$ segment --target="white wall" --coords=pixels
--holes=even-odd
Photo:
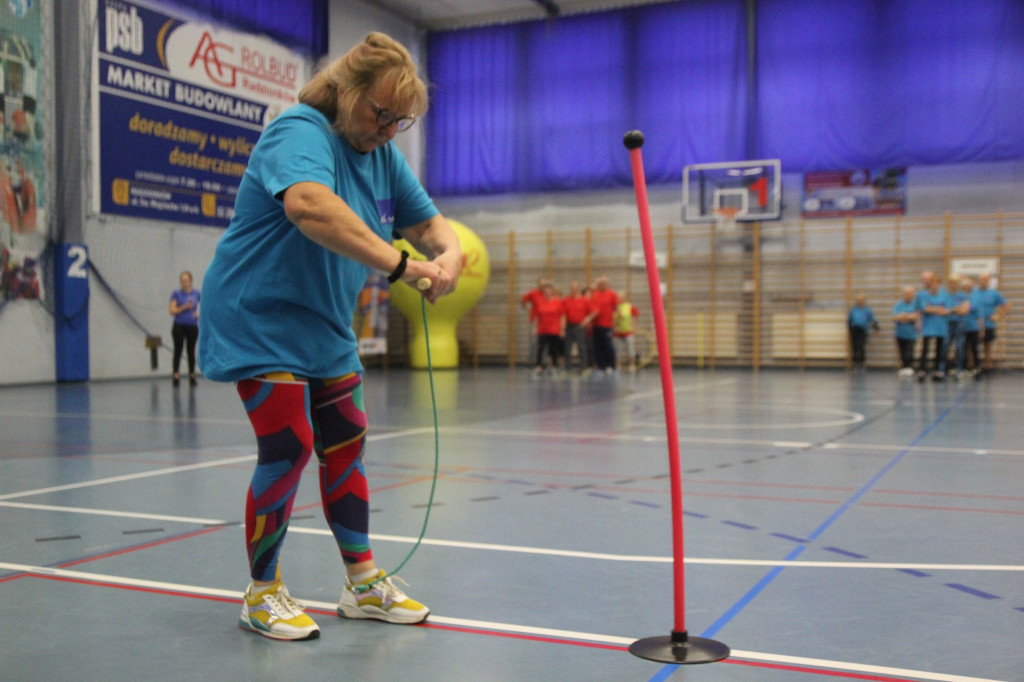
[[[493,197],[442,198],[435,200],[443,214],[465,224],[482,236],[488,233],[506,235],[511,229],[519,233],[564,228],[617,228],[638,224],[635,194],[631,188],[598,192],[524,195],[505,195]],[[948,211],[954,214],[970,214],[1008,212],[1024,212],[1024,161],[947,166],[915,167],[908,169],[907,216],[939,216]],[[682,191],[680,185],[647,186],[652,225],[682,224]],[[800,215],[802,175],[783,172],[783,220],[798,220]]]
[[[420,75],[426,79],[426,73],[424,48],[425,34],[412,24],[389,12],[361,0],[331,0],[329,6],[329,52],[324,60],[332,60],[344,54],[353,46],[363,41],[368,33],[375,31],[386,33],[405,46],[420,69]],[[424,139],[424,127],[418,123],[411,129],[396,136],[396,144],[405,156],[412,169],[422,178]]]

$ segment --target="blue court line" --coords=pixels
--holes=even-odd
[[[846,550],[829,546],[831,547],[824,547],[823,550],[835,553],[852,558],[863,559],[867,558],[866,555],[861,554]]]
[[[989,600],[1000,599],[1000,597],[959,583],[947,583],[946,586],[963,592],[967,594]]]
[[[839,518],[862,498],[887,474],[919,443],[974,391],[975,386],[964,393],[945,410],[884,467],[807,537],[812,542],[825,533]],[[711,638],[733,619],[785,570],[785,566],[777,566],[770,571],[745,595],[714,623],[699,636]],[[668,664],[657,674],[649,680],[653,682],[667,679],[680,666],[676,664]],[[808,545],[799,545],[783,561],[793,561],[803,553]]]

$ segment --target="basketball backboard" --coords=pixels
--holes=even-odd
[[[735,209],[735,221],[775,220],[781,216],[781,163],[779,159],[693,164],[685,166],[683,170],[683,218],[685,222],[707,222],[716,221],[716,209]]]

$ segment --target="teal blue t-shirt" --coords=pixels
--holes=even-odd
[[[334,377],[362,369],[351,319],[370,268],[333,252],[308,239],[285,215],[281,194],[289,187],[304,180],[320,183],[333,190],[375,232],[389,243],[396,232],[423,222],[439,213],[393,142],[364,155],[356,151],[333,130],[323,114],[302,103],[277,116],[266,128],[254,148],[236,196],[235,214],[217,246],[213,260],[203,279],[203,306],[200,318],[199,363],[204,375],[214,380],[236,381],[271,371],[286,371],[308,377]]]
[[[877,322],[872,309],[866,306],[858,306],[854,305],[851,309],[848,315],[848,326],[860,328],[866,330],[873,324]]]
[[[979,317],[984,318],[984,325],[986,329],[996,329],[996,323],[992,318],[993,314],[1002,306],[1005,304],[1005,300],[1001,293],[994,289],[982,289],[978,288],[973,290],[972,295],[971,303],[977,307]]]
[[[922,313],[921,333],[923,337],[935,337],[948,338],[949,330],[946,316],[925,312],[925,308],[931,306],[940,306],[947,309],[951,308],[949,295],[944,288],[933,294],[927,291],[919,292],[917,302],[918,308]]]
[[[915,340],[917,337],[917,331],[915,323],[911,322],[899,322],[894,326],[895,338],[906,340]],[[902,300],[895,302],[893,309],[893,315],[912,313],[917,312],[918,308],[916,302],[907,303]]]

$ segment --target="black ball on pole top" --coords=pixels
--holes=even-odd
[[[623,142],[626,148],[631,150],[640,148],[644,143],[644,136],[642,132],[638,130],[633,130],[628,132],[624,135]]]

